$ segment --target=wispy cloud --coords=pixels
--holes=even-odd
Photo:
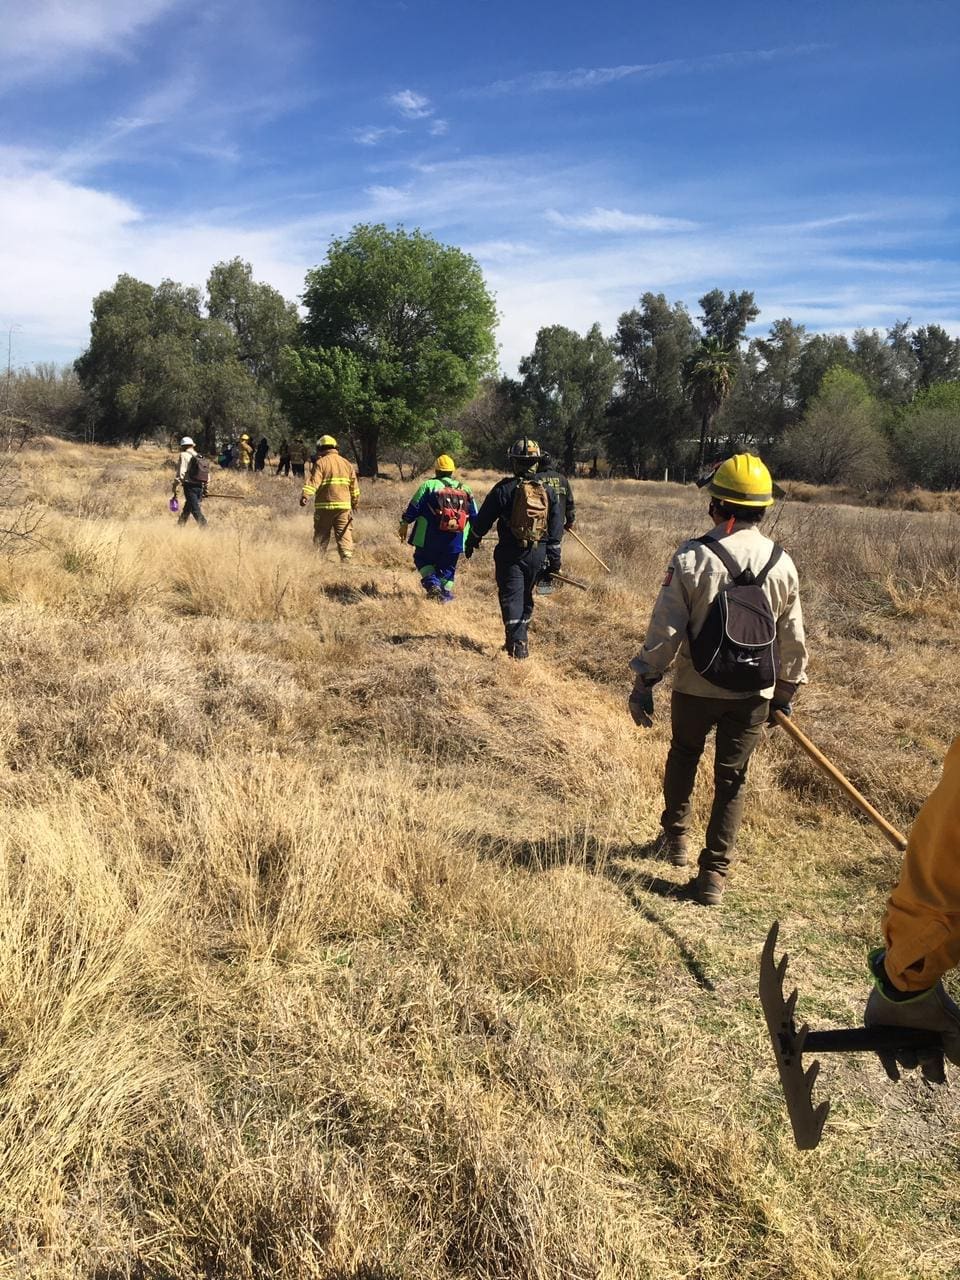
[[[354,130],[353,135],[354,141],[361,145],[372,147],[389,138],[398,136],[406,132],[395,126],[370,126]]]
[[[52,72],[82,74],[91,56],[129,57],[129,42],[167,13],[180,6],[184,0],[32,0],[28,3],[1,3],[0,8],[3,36],[0,46],[0,92]]]
[[[697,224],[688,220],[641,213],[629,213],[616,208],[596,207],[584,214],[564,214],[552,208],[546,212],[547,219],[556,226],[567,229],[612,233],[684,231],[694,229]]]
[[[693,58],[673,59],[655,62],[571,69],[564,71],[541,71],[501,80],[463,91],[465,96],[491,96],[591,89],[628,79],[654,79],[715,69],[729,69],[784,59],[807,56],[827,48],[822,44],[804,44],[765,49],[733,51]]]
[[[428,132],[431,136],[438,137],[446,135],[449,130],[449,124],[447,120],[443,119],[436,119],[431,122]]]
[[[434,114],[434,109],[427,97],[410,89],[406,89],[393,94],[388,101],[406,118],[413,120],[426,118]]]

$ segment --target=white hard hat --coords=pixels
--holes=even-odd
[[[184,436],[180,441],[180,447],[182,448],[191,446],[195,447],[195,442],[190,436]]]

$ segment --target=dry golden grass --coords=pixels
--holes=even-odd
[[[209,530],[179,530],[166,512],[171,461],[164,455],[51,445],[28,456],[24,485],[49,506],[43,545],[0,566],[4,659],[0,674],[0,1276],[233,1280],[372,1280],[859,1277],[865,1280],[956,1276],[960,1231],[957,1094],[889,1087],[872,1061],[825,1062],[822,1081],[835,1102],[826,1140],[814,1154],[792,1148],[754,993],[759,946],[772,918],[781,917],[805,1017],[854,1024],[865,993],[864,962],[898,858],[779,736],[756,756],[738,869],[720,913],[667,896],[684,874],[646,860],[642,844],[656,833],[667,716],[644,736],[625,717],[626,671],[672,546],[702,525],[702,496],[673,486],[614,482],[579,485],[580,530],[616,570],[608,580],[576,545],[565,556],[591,592],[565,591],[538,605],[530,662],[505,660],[487,551],[463,568],[459,603],[443,611],[425,601],[393,531],[408,485],[366,484],[357,560],[348,570],[316,560],[290,481],[216,477],[249,502],[208,502]],[[776,526],[802,570],[815,665],[798,719],[890,816],[906,825],[935,780],[956,720],[960,539],[957,517],[807,505],[785,508]]]

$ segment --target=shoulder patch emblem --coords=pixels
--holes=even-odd
[[[662,583],[662,588],[666,588],[671,584],[674,573],[674,567],[670,566],[667,570]]]

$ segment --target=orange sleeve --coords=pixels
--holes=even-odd
[[[960,963],[960,740],[958,736],[947,754],[941,781],[922,808],[911,831],[899,879],[888,902],[883,928],[886,941],[885,968],[892,983],[902,991],[917,991],[930,987],[946,972]]]

